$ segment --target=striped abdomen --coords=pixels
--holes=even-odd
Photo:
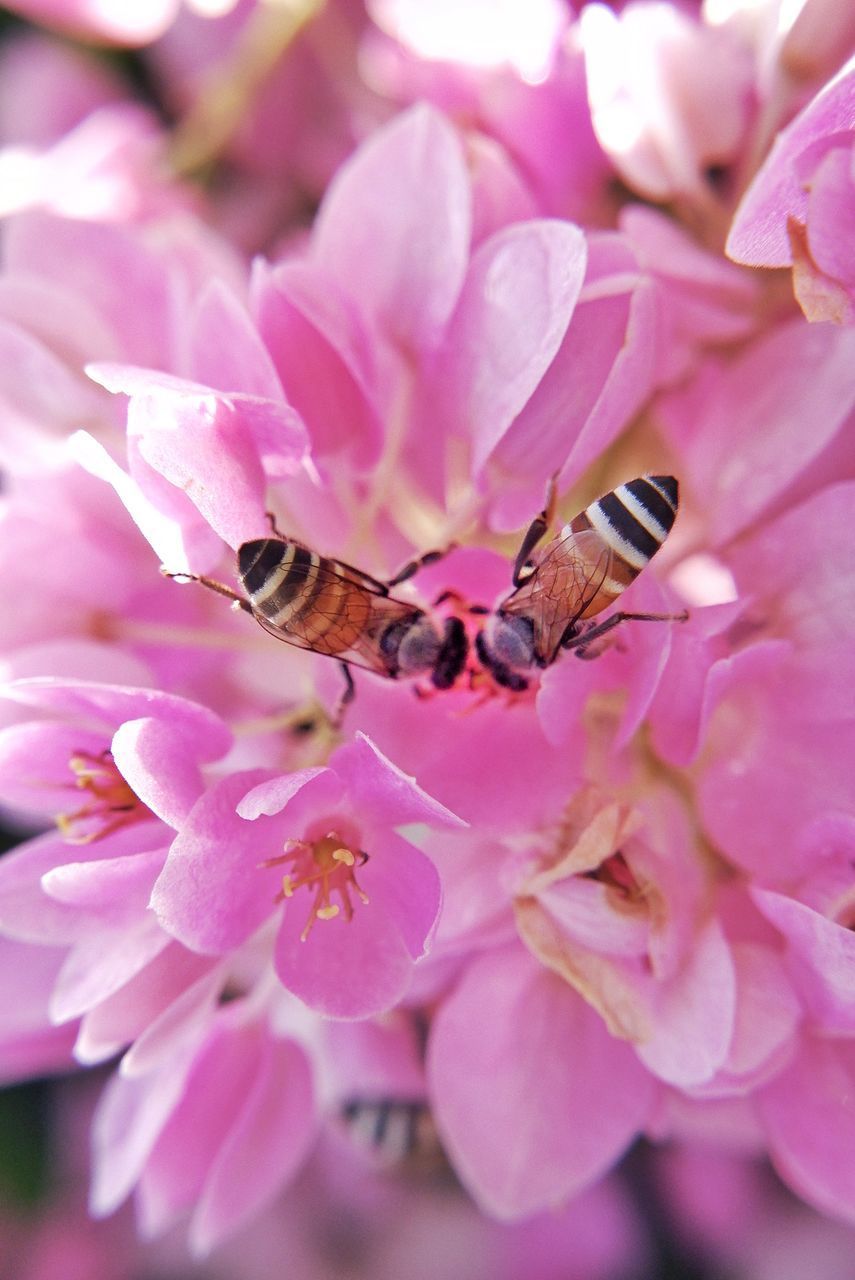
[[[673,525],[678,507],[678,482],[673,476],[649,475],[629,481],[593,502],[571,522],[570,529],[576,535],[592,529],[600,541],[612,554],[607,573],[596,595],[579,616],[587,619],[600,612],[625,590],[647,564],[665,540]]]
[[[351,649],[364,634],[372,614],[372,595],[365,585],[350,575],[346,567],[292,542],[271,538],[245,542],[239,549],[238,564],[239,576],[254,611],[272,627],[285,633],[296,643],[318,653],[335,656]]]

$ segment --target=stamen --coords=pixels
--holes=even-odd
[[[337,832],[331,831],[319,839],[312,841],[293,839],[287,841],[281,854],[258,863],[259,868],[269,868],[289,863],[291,867],[282,877],[281,887],[275,898],[276,903],[293,898],[297,890],[305,887],[315,889],[313,904],[301,937],[302,942],[307,939],[316,920],[331,920],[343,915],[346,922],[353,918],[353,904],[350,894],[351,889],[365,906],[369,904],[369,898],[355,879],[354,868],[367,862],[368,856],[364,851],[351,849]],[[330,899],[334,892],[341,900],[341,907]]]
[[[69,785],[87,792],[89,797],[83,805],[73,811],[57,815],[54,820],[60,833],[69,843],[84,844],[100,839],[133,822],[148,816],[148,812],[117,769],[109,749],[97,756],[81,751],[70,757],[69,766],[74,776],[74,782]]]

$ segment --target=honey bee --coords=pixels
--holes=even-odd
[[[669,615],[617,612],[601,623],[588,623],[611,604],[642,571],[665,540],[674,523],[678,507],[678,481],[672,476],[646,475],[627,482],[593,502],[567,524],[539,551],[534,550],[550,528],[555,507],[555,484],[551,483],[546,508],[534,519],[523,540],[514,565],[513,590],[488,616],[474,643],[478,658],[497,684],[514,692],[528,688],[530,669],[549,667],[563,650],[573,650],[581,657],[595,657],[599,646],[590,647],[624,621],[686,620],[687,614]]]
[[[382,1168],[419,1173],[435,1173],[447,1167],[444,1154],[429,1106],[424,1100],[385,1097],[375,1098],[360,1098],[348,1099],[340,1108],[340,1120],[351,1142],[368,1153],[376,1164]]]
[[[466,664],[469,643],[462,620],[451,615],[441,623],[418,606],[395,598],[389,591],[446,552],[433,551],[411,561],[391,579],[384,583],[344,562],[319,555],[296,540],[279,532],[270,516],[272,535],[243,543],[237,552],[237,572],[245,597],[209,577],[186,574],[166,574],[179,579],[197,581],[232,600],[278,640],[339,660],[346,680],[346,690],[337,710],[338,716],[355,693],[349,666],[361,667],[391,680],[426,676],[437,690],[452,687]]]

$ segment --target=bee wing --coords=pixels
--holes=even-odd
[[[384,676],[389,676],[389,666],[380,648],[380,639],[390,624],[410,618],[418,611],[417,607],[388,596],[382,584],[346,564],[326,561],[314,570],[313,599],[305,610],[296,607],[285,622],[275,622],[256,608],[251,611],[259,625],[275,638],[303,649],[326,655]]]
[[[553,660],[567,628],[583,616],[600,592],[611,571],[613,554],[598,533],[591,529],[562,533],[552,539],[535,559],[531,574],[525,582],[507,597],[500,607],[503,613],[528,617],[534,626],[535,650],[539,660],[548,663]]]

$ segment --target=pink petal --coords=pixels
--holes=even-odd
[[[152,884],[163,864],[166,849],[127,854],[117,858],[102,857],[98,860],[82,862],[69,861],[46,872],[41,879],[42,887],[52,899],[97,916],[107,924],[135,923],[146,908]]]
[[[683,969],[675,978],[663,983],[652,993],[654,1029],[652,1040],[636,1046],[640,1058],[661,1080],[683,1087],[697,1085],[711,1078],[724,1062],[733,1036],[736,1001],[736,979],[730,948],[717,921],[711,921],[697,933],[694,945]]]
[[[798,319],[777,326],[725,365],[715,361],[686,389],[673,394],[661,406],[671,434],[683,433],[691,422],[690,435],[682,443],[684,458],[681,480],[690,491],[702,496],[709,514],[713,542],[728,542],[765,511],[821,452],[843,427],[855,401],[855,332],[828,325],[807,325]],[[708,479],[714,473],[718,478],[715,495],[710,503]],[[813,425],[806,431],[805,420]]]
[[[44,430],[47,423],[55,434],[70,431],[89,416],[97,419],[103,413],[102,394],[87,386],[80,373],[71,371],[67,363],[45,347],[40,340],[16,325],[0,320],[0,367],[3,371],[0,383],[4,409],[4,434],[10,437],[4,447],[13,461],[16,450],[20,454],[35,446],[27,440],[27,434]]]
[[[48,1014],[49,997],[64,957],[63,952],[51,947],[33,947],[2,938],[0,942],[0,1082],[4,1083],[69,1070],[73,1062],[71,1053],[77,1028],[72,1025],[57,1027],[51,1024]]]
[[[155,394],[133,398],[129,407],[128,431],[137,438],[140,455],[153,469],[186,494],[205,520],[225,542],[236,548],[242,542],[261,535],[265,531],[266,479],[241,403],[210,394],[177,398]],[[288,430],[287,416],[281,407],[269,405],[270,416],[278,415],[284,432]]]
[[[195,307],[190,336],[190,362],[193,376],[202,384],[225,392],[232,391],[276,402],[283,399],[282,387],[269,352],[242,304],[221,280],[215,278],[210,281]]]
[[[74,1048],[75,1059],[85,1066],[107,1061],[133,1041],[121,1064],[124,1075],[144,1074],[158,1065],[157,1051],[151,1052],[156,1033],[183,1002],[204,1008],[207,1017],[222,984],[222,977],[212,966],[213,962],[188,951],[176,943],[170,943],[123,985],[88,1011],[83,1018]],[[208,1005],[204,1006],[198,992],[203,987],[212,994]],[[185,1042],[176,1036],[169,1046],[172,1053]],[[165,1033],[157,1042],[162,1046],[166,1041]]]
[[[808,219],[808,237],[811,254],[818,267],[828,276],[846,285],[851,292],[855,285],[855,252],[847,231],[855,222],[855,182],[853,176],[852,142],[851,138],[849,147],[839,147],[827,154],[812,178]]]
[[[773,520],[766,521],[749,537],[729,552],[728,559],[741,595],[759,597],[776,621],[776,625],[803,649],[816,648],[825,661],[836,640],[850,646],[855,630],[855,527],[852,520],[855,486],[851,481],[827,486]],[[827,712],[832,715],[845,688],[845,680],[827,680],[834,696]]]
[[[93,842],[86,845],[72,845],[52,833],[29,842],[0,860],[0,928],[10,936],[25,941],[46,942],[50,945],[68,945],[98,922],[97,916],[63,904],[49,896],[41,886],[44,875],[70,862],[98,861],[108,856],[117,859],[147,851],[162,844],[164,830],[154,822],[134,824],[111,834],[106,842]]]
[[[313,256],[326,271],[347,283],[348,291],[372,317],[408,350],[434,344],[457,300],[467,260],[471,218],[469,181],[458,136],[440,115],[425,105],[404,112],[375,134],[339,172],[327,192],[313,229]]]
[[[789,1049],[801,1020],[801,1006],[790,981],[781,955],[767,946],[744,942],[735,944],[732,949],[737,981],[737,1000],[734,1033],[725,1067],[727,1076],[749,1078],[764,1069],[775,1068]]]
[[[51,819],[61,812],[70,812],[79,807],[82,801],[70,763],[73,757],[85,753],[97,759],[107,746],[108,740],[104,733],[68,725],[42,721],[14,725],[0,732],[0,801],[25,813],[42,815]]]
[[[241,1111],[213,1163],[191,1223],[190,1246],[196,1254],[205,1254],[264,1208],[292,1178],[310,1151],[317,1133],[311,1071],[305,1053],[293,1043],[267,1039],[263,1046],[254,1078]]]
[[[787,664],[787,645],[780,641],[762,641],[717,664],[712,670],[708,690],[710,710],[704,750],[705,767],[698,781],[697,796],[702,821],[709,836],[731,861],[776,884],[810,873],[811,857],[797,841],[797,831],[830,810],[848,810],[851,798],[851,760],[855,751],[855,733],[848,718],[812,720],[809,707],[799,706],[800,688]]]
[[[308,786],[313,801],[321,805],[337,805],[341,796],[341,788],[336,778],[325,767],[313,767],[267,779],[252,787],[238,802],[236,812],[241,818],[252,821],[262,816],[272,816],[278,814]],[[323,784],[314,781],[323,778]]]
[[[792,977],[814,1017],[827,1033],[850,1034],[855,1030],[855,934],[842,924],[829,919],[797,900],[755,887],[751,896],[763,914],[787,939]]]
[[[275,856],[283,842],[281,822],[261,817],[249,824],[236,814],[236,805],[253,785],[270,775],[265,770],[233,774],[213,785],[194,806],[171,848],[163,870],[152,891],[151,905],[164,929],[193,950],[219,955],[240,945],[274,910],[275,887],[271,884],[271,873],[260,871],[258,864],[267,857]]]
[[[132,230],[122,226],[40,214],[30,214],[14,219],[4,240],[6,269],[45,278],[82,299],[97,299],[97,312],[111,346],[88,350],[87,359],[124,359],[157,368],[170,368],[175,337],[171,321],[176,313],[175,282],[171,280],[164,256],[151,250]]]
[[[772,1159],[780,1175],[793,1189],[822,1211],[855,1224],[855,1155],[851,1139],[855,1123],[855,1049],[850,1042],[806,1039],[800,1052],[792,1064],[758,1094],[756,1104],[768,1137]]]
[[[207,1030],[186,1079],[186,1084],[152,1150],[141,1178],[140,1193],[141,1224],[145,1234],[161,1233],[180,1214],[194,1205],[201,1191],[210,1167],[243,1105],[248,1090],[252,1088],[259,1058],[264,1056],[265,1033],[256,1023],[238,1024],[221,1010]]]
[[[371,902],[378,914],[387,915],[396,925],[413,960],[418,960],[425,954],[428,940],[439,913],[441,898],[440,878],[432,861],[416,847],[400,837],[389,831],[376,834],[376,854],[370,876],[360,875],[360,881],[365,883]]]
[[[164,985],[158,992],[160,999],[156,1016],[146,1020],[133,1044],[122,1059],[121,1073],[128,1077],[143,1076],[156,1069],[172,1057],[179,1056],[188,1044],[199,1041],[215,1015],[226,977],[224,966],[193,955],[178,944],[173,944],[154,961],[144,973],[156,975],[161,957],[169,967],[169,978],[172,984],[189,976],[196,979],[182,989],[175,999],[168,1003],[173,993],[172,985]],[[132,980],[127,989],[129,995],[134,995],[137,984]],[[84,1020],[84,1026],[100,1012],[96,1010]]]
[[[587,236],[587,259],[583,289],[557,351],[535,390],[496,448],[494,461],[501,470],[503,485],[494,502],[493,519],[498,528],[517,527],[536,510],[549,475],[561,470],[561,489],[579,477],[633,415],[649,393],[653,372],[656,319],[652,285],[640,274],[638,260],[626,238],[613,233],[595,233]],[[525,489],[520,488],[520,477],[529,481]],[[534,480],[538,491],[528,496]]]
[[[305,941],[300,937],[306,925],[311,898],[301,893],[287,903],[277,938],[274,961],[276,971],[283,985],[312,1009],[328,1017],[354,1019],[373,1016],[393,1007],[405,995],[411,980],[412,958],[396,921],[384,910],[356,902],[353,918],[348,922],[341,916],[328,921],[317,920]],[[370,879],[363,873],[359,878],[371,898]]]
[[[736,212],[725,250],[734,260],[756,266],[777,267],[792,265],[792,256],[787,227],[788,216],[804,223],[809,198],[796,169],[797,158],[813,144],[851,132],[855,126],[855,70],[848,68],[822,89],[795,120],[780,134]]]
[[[326,1022],[322,1028],[325,1069],[329,1074],[331,1093],[337,1098],[344,1099],[355,1096],[370,1097],[419,1097],[424,1095],[425,1087],[422,1051],[418,1035],[412,1022],[401,1019],[385,1019],[376,1021],[348,1022]]]
[[[457,308],[449,327],[435,377],[448,419],[463,423],[473,443],[473,470],[478,472],[535,390],[559,349],[581,290],[587,260],[584,233],[567,222],[541,220],[505,228],[480,246],[473,256]]]
[[[98,1104],[93,1123],[93,1173],[90,1194],[90,1212],[97,1217],[108,1216],[123,1202],[138,1180],[162,1129],[184,1090],[190,1058],[186,1053],[183,1058],[171,1061],[161,1070],[143,1078],[126,1078],[117,1073],[110,1079]]]
[[[123,723],[112,738],[111,750],[116,766],[141,801],[168,825],[178,829],[203,790],[203,783],[200,765],[225,754],[231,744],[231,735],[223,724],[218,724],[213,733],[208,729],[204,735],[168,721],[147,717]]]
[[[222,543],[213,530],[203,522],[196,511],[184,500],[193,516],[189,520],[186,507],[181,520],[170,508],[163,512],[137,482],[120,467],[100,442],[84,431],[77,431],[69,439],[69,455],[92,475],[107,481],[114,489],[143,535],[155,550],[162,562],[174,571],[209,568],[218,563],[222,552]],[[173,495],[185,497],[173,489]]]
[[[572,876],[537,893],[537,898],[543,908],[572,940],[597,952],[619,957],[630,958],[646,954],[649,929],[648,922],[639,915],[622,914],[613,909],[606,886],[582,876]]]
[[[367,735],[358,730],[353,741],[336,751],[330,760],[330,766],[347,787],[356,810],[366,820],[389,827],[415,822],[422,822],[439,827],[464,827],[468,824],[420,788],[414,777],[405,773],[383,754]]]
[[[560,1202],[602,1174],[615,1162],[646,1120],[652,1100],[652,1083],[627,1045],[610,1037],[599,1017],[565,983],[536,967],[525,954],[508,951],[471,960],[459,986],[439,1009],[432,1030],[429,1052],[429,1077],[437,1120],[458,1174],[486,1212],[514,1220]],[[509,1144],[509,1117],[512,1121],[513,1139]]]
[[[361,467],[375,462],[382,442],[383,424],[375,399],[376,358],[367,328],[355,304],[343,292],[333,275],[300,262],[289,262],[272,269],[258,263],[252,277],[258,328],[270,353],[289,403],[299,412],[309,432],[315,457],[353,450],[355,463]]]
[[[169,943],[169,939],[152,916],[147,915],[131,927],[126,925],[120,929],[106,929],[94,930],[75,944],[64,963],[51,998],[50,1013],[53,1021],[60,1023],[77,1017],[116,992],[153,960]]]
[[[207,741],[213,754],[202,758],[213,759],[225,753],[231,743],[231,736],[220,717],[202,705],[179,696],[160,691],[102,684],[96,681],[69,680],[46,676],[13,681],[3,687],[3,695],[28,706],[33,706],[59,714],[112,727],[125,721],[146,717],[162,719],[172,725],[175,731],[186,734],[192,742]]]

